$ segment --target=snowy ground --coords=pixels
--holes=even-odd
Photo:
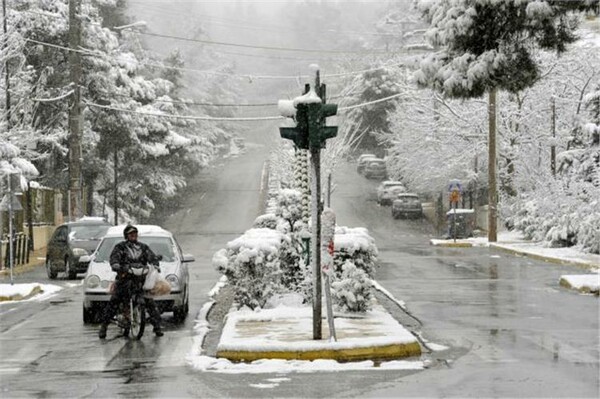
[[[580,251],[575,248],[551,248],[545,247],[540,243],[525,240],[520,232],[500,232],[498,235],[498,242],[492,244],[488,243],[487,237],[477,237],[465,239],[457,239],[456,243],[471,246],[490,246],[515,252],[535,256],[552,261],[557,261],[561,263],[572,263],[577,265],[586,266],[592,269],[600,269],[600,255],[589,254]],[[440,239],[431,239],[431,244],[437,246],[444,246],[455,244],[453,239],[444,240]]]
[[[524,239],[521,233],[517,232],[501,232],[498,236],[498,242],[490,245],[486,237],[478,237],[455,240],[458,245],[463,244],[467,246],[489,246],[527,255],[550,261],[567,264],[572,264],[585,267],[591,270],[594,274],[566,275],[561,276],[559,283],[561,286],[574,289],[583,293],[598,293],[600,282],[600,255],[589,254],[579,251],[575,248],[550,248],[544,247],[539,243],[528,241]],[[446,240],[432,239],[430,244],[438,246],[447,246],[455,243],[453,239]],[[491,255],[495,257],[498,255]]]
[[[36,283],[16,284],[4,284],[0,284],[0,304],[3,303],[19,301],[29,301],[34,300],[39,301],[47,299],[63,288],[57,285]]]

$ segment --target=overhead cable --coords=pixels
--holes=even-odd
[[[326,49],[322,50],[316,49],[291,48],[272,46],[263,46],[233,43],[189,38],[170,35],[147,32],[137,32],[140,34],[144,35],[170,39],[204,44],[248,48],[261,49],[265,50],[286,51],[299,52],[322,53],[351,54],[387,54],[390,52],[383,50],[342,50]]]
[[[105,105],[102,105],[85,101],[85,104],[91,107],[105,109],[120,112],[165,118],[210,121],[255,121],[278,120],[288,119],[283,116],[248,117],[217,117],[203,116],[181,115],[140,111]],[[397,94],[393,95],[376,100],[346,107],[339,107],[337,111],[345,111],[391,100],[406,94],[402,93]]]
[[[233,77],[246,79],[267,80],[275,80],[282,79],[287,80],[306,79],[312,77],[308,75],[264,75],[238,74],[214,71],[215,70],[203,70],[191,68],[177,67],[155,63],[139,62],[140,65],[169,69],[200,73],[209,75]],[[108,55],[94,50],[86,49],[75,49],[31,39],[25,39],[26,41],[67,51],[78,52],[90,56],[94,56],[102,58]],[[331,78],[351,76],[374,71],[386,68],[400,67],[406,65],[402,63],[385,65],[367,69],[333,74],[322,74],[321,78]]]

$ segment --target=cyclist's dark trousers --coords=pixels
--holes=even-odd
[[[115,290],[110,300],[104,310],[101,320],[103,324],[108,324],[117,313],[119,309],[120,304],[124,303],[125,305],[130,300],[132,288],[131,287],[132,281],[128,279],[122,279],[115,282]],[[153,299],[149,298],[145,298],[146,309],[150,317],[149,321],[155,328],[159,328],[161,319],[160,314]]]

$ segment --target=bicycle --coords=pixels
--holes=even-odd
[[[130,280],[130,298],[128,302],[120,305],[120,310],[115,317],[112,322],[122,329],[124,337],[128,337],[131,333],[132,337],[138,340],[142,338],[145,329],[146,317],[145,292],[143,288],[146,276],[150,270],[148,265],[134,264],[130,264],[127,272],[131,275]]]

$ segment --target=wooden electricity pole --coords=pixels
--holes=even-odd
[[[82,73],[81,60],[79,50],[81,39],[81,0],[69,0],[69,46],[71,50],[69,54],[70,78],[73,90],[73,93],[70,98],[69,109],[69,186],[70,206],[69,213],[74,220],[82,216],[81,197],[81,162],[82,112],[80,100],[80,82]]]
[[[5,86],[6,90],[5,94],[7,129],[10,130],[11,128],[11,105],[10,86],[9,63],[7,58],[5,61]],[[4,43],[1,43],[5,49],[8,47],[7,22],[6,5],[6,0],[2,0],[3,18],[3,23]]]
[[[496,170],[496,96],[497,90],[494,88],[489,91],[488,117],[489,121],[488,154],[488,227],[488,242],[497,242],[497,193]]]

